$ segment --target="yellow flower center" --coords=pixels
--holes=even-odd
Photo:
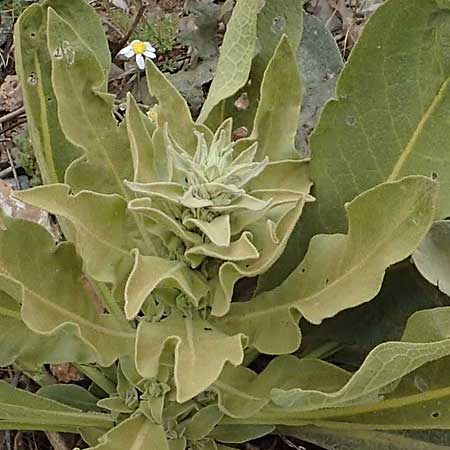
[[[148,118],[154,123],[156,123],[157,116],[157,112],[155,107],[152,107],[147,113]]]
[[[132,48],[135,54],[142,54],[145,52],[146,48],[145,43],[141,41],[138,41],[132,45]]]

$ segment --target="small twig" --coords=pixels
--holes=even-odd
[[[112,59],[114,60],[121,49],[126,45],[130,38],[133,33],[137,27],[144,14],[146,7],[147,9],[147,5],[146,1],[142,0],[139,9],[131,26],[127,33],[120,42],[117,48],[112,54]]]
[[[4,134],[25,123],[26,123],[26,120],[19,122],[7,128],[3,129],[0,128],[0,135]]]
[[[119,35],[122,37],[124,36],[124,31],[119,28],[111,21],[106,17],[102,17],[102,20],[114,31]]]
[[[287,438],[287,437],[280,433],[278,433],[278,435],[281,439],[288,447],[298,450],[306,450],[306,448],[305,447],[301,445],[297,445]]]
[[[68,446],[61,435],[59,433],[55,432],[45,432],[47,438],[51,444],[54,450],[70,450]]]
[[[17,173],[15,169],[14,161],[13,160],[10,152],[8,148],[6,147],[5,146],[5,151],[7,155],[8,160],[11,167],[15,182],[18,191],[19,189],[20,191],[20,184]]]
[[[21,107],[11,112],[0,117],[0,123],[3,123],[13,119],[25,113],[25,107]]]
[[[126,77],[126,76],[134,74],[136,71],[135,67],[119,74],[115,76],[110,77],[108,82],[111,83],[115,81],[119,80]]]
[[[5,169],[0,171],[0,178],[2,178],[7,177],[11,172],[12,174],[12,167],[8,167]]]
[[[14,450],[18,449],[23,447],[22,442],[23,437],[23,433],[22,431],[18,431],[14,438]]]
[[[10,430],[6,430],[5,432],[4,441],[4,445],[5,443],[6,450],[12,450],[11,443],[12,445],[11,432]]]

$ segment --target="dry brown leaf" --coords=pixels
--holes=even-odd
[[[60,383],[68,383],[81,380],[82,376],[78,369],[69,363],[62,363],[58,364],[52,365],[50,367],[51,372]]]

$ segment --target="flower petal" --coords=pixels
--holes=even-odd
[[[145,42],[145,48],[147,52],[150,52],[155,53],[156,51],[156,50],[149,42]]]
[[[129,49],[125,55],[128,59],[132,58],[135,54],[133,50],[131,48],[130,51]]]
[[[120,50],[118,54],[124,56],[128,58],[131,58],[134,54],[134,52],[131,46],[127,46]]]
[[[143,56],[141,55],[143,54],[137,54],[136,57],[136,61],[138,66],[140,70],[144,70],[145,68],[145,61]]]
[[[146,58],[152,59],[156,58],[156,53],[155,53],[151,51],[145,51],[144,54]]]

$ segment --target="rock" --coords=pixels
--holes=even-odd
[[[0,110],[3,111],[10,112],[14,111],[22,106],[23,102],[22,92],[19,81],[19,77],[16,75],[8,75],[0,87]]]

